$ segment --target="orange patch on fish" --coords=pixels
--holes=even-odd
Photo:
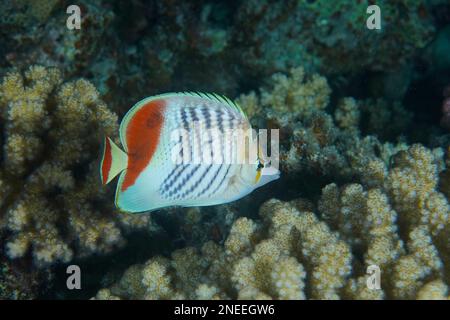
[[[122,186],[122,191],[125,191],[129,187],[134,184],[139,175],[151,161],[153,155],[157,148],[159,142],[161,129],[164,121],[163,117],[163,113],[166,103],[162,98],[158,100],[154,100],[141,107],[133,116],[129,122],[126,131],[126,139],[128,151],[128,164],[126,174]]]

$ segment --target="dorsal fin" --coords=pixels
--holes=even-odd
[[[223,95],[220,95],[215,93],[193,92],[183,92],[183,94],[191,96],[197,96],[217,102],[222,103],[233,111],[237,112],[241,115],[246,119],[247,119],[247,117],[245,113],[239,105],[235,102]]]

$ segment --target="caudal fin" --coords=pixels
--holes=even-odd
[[[108,183],[116,176],[125,169],[127,168],[128,161],[128,157],[126,153],[119,148],[109,137],[105,137],[103,155],[100,167],[100,173],[102,182],[104,185]]]

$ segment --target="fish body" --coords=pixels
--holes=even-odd
[[[239,106],[228,99],[217,95],[198,93],[169,93],[143,99],[130,109],[123,119],[120,126],[120,141],[123,147],[124,152],[109,138],[105,138],[104,151],[100,171],[103,184],[109,183],[115,176],[119,175],[115,199],[116,206],[124,212],[146,212],[169,206],[202,206],[215,205],[234,201],[248,194],[256,188],[279,177],[278,170],[271,168],[264,169],[258,156],[257,143],[249,121]]]

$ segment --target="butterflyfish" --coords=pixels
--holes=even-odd
[[[120,125],[119,136],[123,151],[110,137],[105,137],[103,153],[100,168],[100,174],[103,185],[110,182],[119,175],[115,196],[115,204],[122,211],[134,213],[147,212],[166,207],[175,206],[187,207],[216,205],[231,202],[244,197],[257,188],[279,178],[280,172],[276,167],[271,166],[259,143],[258,135],[255,134],[247,117],[239,105],[225,97],[214,94],[200,93],[168,93],[146,98],[138,102],[126,113]]]

